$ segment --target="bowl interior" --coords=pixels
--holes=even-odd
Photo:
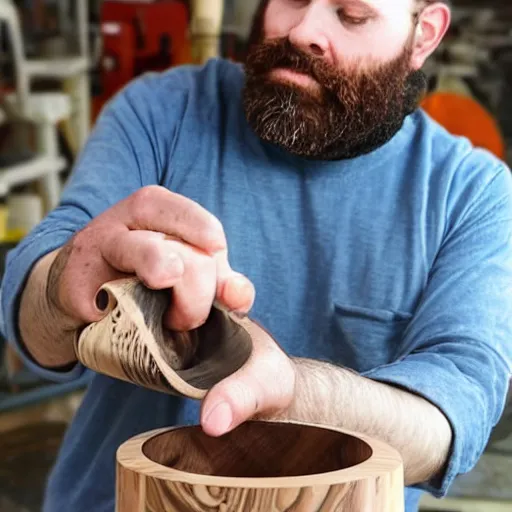
[[[325,473],[349,468],[368,460],[372,454],[372,448],[361,439],[342,433],[318,427],[284,423],[256,422],[246,422],[231,433],[219,438],[213,438],[206,435],[199,426],[178,428],[153,437],[144,443],[143,452],[149,459],[161,465],[188,473],[221,477],[256,478],[294,477]]]

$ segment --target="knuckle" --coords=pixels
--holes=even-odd
[[[150,196],[150,192],[146,189],[141,189],[134,194],[131,199],[130,212],[135,219],[139,219],[145,211],[150,200],[151,200]]]
[[[213,231],[218,232],[220,236],[225,236],[224,227],[220,219],[213,214],[209,213],[210,221],[210,227]]]
[[[158,287],[163,278],[163,268],[161,264],[161,252],[158,246],[152,243],[146,243],[141,249],[140,263],[138,266],[137,273],[142,281],[147,285],[151,287]]]
[[[216,216],[209,212],[198,203],[189,198],[171,191],[159,185],[151,185],[140,188],[130,196],[128,208],[132,219],[138,225],[146,226],[152,223],[156,218],[165,216],[166,222],[170,222],[171,227],[173,223],[177,228],[182,229],[189,227],[200,233],[203,238],[212,242],[221,249],[225,249],[227,245],[225,232],[222,223]]]
[[[224,248],[226,245],[226,238],[223,225],[219,219],[198,203],[184,196],[177,196],[176,206],[173,212],[174,220],[178,223],[184,225],[193,225],[202,232],[205,238],[213,239],[219,246]]]
[[[216,217],[210,214],[210,222],[208,227],[209,235],[210,237],[214,238],[217,243],[221,249],[227,249],[227,241],[226,236],[223,225],[220,220]]]
[[[137,258],[137,273],[143,282],[151,288],[161,288],[168,282],[170,278],[175,279],[184,271],[182,269],[184,264],[181,256],[174,254],[169,255],[169,249],[157,239],[149,238],[139,248],[139,255]]]
[[[162,187],[155,185],[150,185],[141,188],[132,194],[130,198],[130,208],[134,215],[137,217],[146,211],[151,204],[155,201],[159,194],[161,194]]]

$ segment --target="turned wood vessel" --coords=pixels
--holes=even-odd
[[[404,512],[403,469],[401,459],[397,452],[379,441],[339,430],[298,423],[254,421],[246,423],[227,435],[219,438],[208,437],[199,426],[163,429],[143,434],[123,443],[117,453],[117,497],[116,512]]]

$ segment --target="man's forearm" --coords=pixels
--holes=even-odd
[[[51,303],[48,292],[49,276],[51,282],[51,269],[60,251],[54,251],[43,258],[34,266],[21,297],[19,317],[19,323],[21,339],[29,355],[39,364],[47,368],[62,368],[77,362],[73,346],[73,341],[76,329],[76,325],[68,318],[58,313]]]
[[[296,395],[291,407],[286,414],[287,419],[336,426],[381,439],[399,451],[402,456],[404,464],[406,485],[412,485],[426,481],[442,472],[451,447],[452,433],[448,420],[434,405],[422,398],[392,386],[361,377],[349,370],[326,363],[304,359],[294,359],[297,369]]]

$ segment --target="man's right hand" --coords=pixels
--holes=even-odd
[[[96,292],[106,282],[128,275],[135,275],[150,289],[173,289],[172,305],[165,319],[166,327],[176,330],[189,330],[201,326],[208,316],[214,301],[218,301],[230,310],[247,313],[253,305],[255,293],[253,285],[247,278],[232,270],[229,264],[226,238],[220,221],[192,200],[157,186],[149,186],[141,189],[98,216],[61,248],[48,273],[47,294],[51,307],[69,320],[66,324],[78,326],[100,320],[104,314]]]

